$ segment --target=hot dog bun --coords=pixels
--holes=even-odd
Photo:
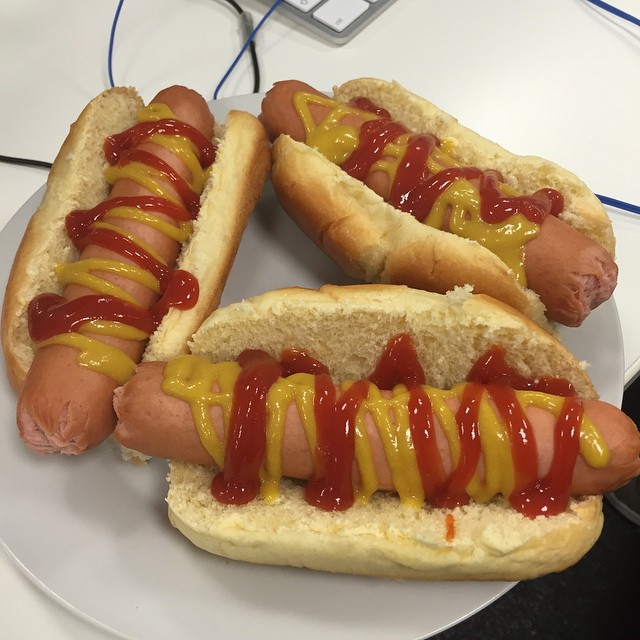
[[[174,462],[170,464],[168,500],[169,519],[193,544],[218,555],[258,563],[297,566],[327,571],[389,577],[441,580],[462,579],[520,580],[560,570],[578,561],[596,541],[602,528],[601,496],[572,499],[568,511],[559,516],[530,520],[508,507],[501,498],[488,505],[475,504],[450,510],[424,507],[418,511],[401,506],[394,493],[380,493],[367,505],[357,505],[341,512],[324,512],[305,503],[302,486],[294,481],[283,480],[279,498],[270,506],[257,499],[245,506],[225,506],[211,497],[210,486],[215,468]],[[318,290],[292,289],[270,292],[214,312],[199,328],[190,344],[192,352],[217,362],[236,358],[244,349],[262,349],[275,356],[285,347],[301,348],[326,365],[335,381],[368,377],[389,337],[406,331],[412,336],[429,384],[445,389],[464,378],[475,360],[492,345],[506,348],[508,364],[527,377],[552,375],[570,380],[582,398],[598,397],[583,367],[563,345],[522,314],[486,296],[469,294],[468,288],[442,295],[390,285],[358,285],[345,287],[326,286]]]
[[[489,294],[513,306],[546,327],[545,306],[533,291],[520,285],[511,271],[498,257],[476,242],[418,223],[409,215],[404,215],[313,149],[284,135],[279,135],[273,146],[273,165],[272,178],[276,192],[285,209],[302,229],[350,276],[370,282],[398,283],[443,293],[460,284],[472,283],[476,292]],[[350,81],[334,89],[334,98],[345,104],[357,97],[364,97],[389,111],[392,118],[414,132],[431,134],[451,145],[451,155],[464,166],[474,166],[484,170],[495,169],[501,173],[506,183],[520,193],[530,194],[542,188],[554,188],[564,196],[565,206],[560,218],[569,225],[589,237],[613,257],[615,249],[615,241],[610,221],[602,204],[580,179],[552,162],[535,157],[515,155],[467,128],[428,101],[408,91],[397,83],[368,78]]]
[[[41,292],[62,292],[54,272],[57,263],[76,260],[78,253],[71,243],[65,229],[65,217],[71,210],[91,208],[107,197],[110,188],[103,175],[107,164],[102,150],[105,136],[123,131],[134,124],[143,101],[134,89],[120,87],[105,91],[89,103],[72,126],[53,164],[42,203],[30,221],[14,260],[5,294],[2,316],[2,344],[9,380],[16,391],[21,389],[34,356],[34,346],[29,336],[26,309],[33,298]],[[148,342],[145,357],[161,358],[176,355],[186,349],[186,342],[201,322],[218,304],[242,234],[266,178],[270,165],[268,143],[262,125],[248,113],[231,111],[225,124],[216,125],[215,140],[219,150],[201,199],[201,209],[190,238],[184,245],[176,267],[193,273],[199,281],[200,292],[197,305],[188,312],[171,308]]]

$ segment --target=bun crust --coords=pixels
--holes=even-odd
[[[503,261],[478,243],[416,222],[411,216],[392,207],[373,191],[329,161],[317,151],[282,134],[272,145],[272,181],[280,203],[297,225],[350,277],[372,283],[403,284],[444,294],[460,283],[473,282],[475,292],[495,296],[536,321],[542,326],[550,326],[544,315],[544,308],[535,293],[520,286]]]
[[[472,505],[450,511],[425,507],[418,512],[401,505],[394,493],[378,493],[372,502],[337,513],[325,513],[305,503],[301,483],[285,479],[277,502],[270,506],[258,499],[246,506],[224,506],[212,498],[209,488],[214,468],[172,462],[170,466],[168,499],[169,519],[192,543],[210,552],[230,558],[259,563],[298,566],[327,571],[389,577],[443,580],[465,579],[520,580],[563,569],[579,560],[596,541],[602,528],[601,497],[574,499],[568,511],[560,516],[529,520],[507,506],[506,500],[497,500],[488,505]],[[558,375],[572,381],[582,397],[598,397],[582,366],[561,343],[522,314],[486,296],[470,294],[467,289],[458,289],[445,296],[394,285],[323,286],[319,291],[295,288],[273,291],[215,311],[197,331],[190,345],[193,353],[218,361],[233,359],[245,348],[257,348],[278,356],[284,347],[298,347],[325,363],[336,381],[368,377],[389,337],[410,331],[429,384],[445,388],[463,380],[472,364],[492,344],[507,348],[507,362],[524,376]],[[447,529],[446,514],[453,514],[453,529]]]
[[[2,344],[9,381],[17,392],[21,389],[34,356],[34,347],[29,336],[26,310],[33,297],[44,292],[63,293],[52,268],[58,263],[74,260],[79,256],[66,234],[65,217],[71,210],[91,208],[107,197],[110,188],[102,175],[107,165],[102,149],[104,137],[122,131],[135,124],[137,111],[145,105],[133,88],[116,88],[105,91],[88,104],[73,125],[53,164],[42,203],[30,220],[14,260],[5,295],[2,316]],[[187,341],[202,321],[218,304],[243,232],[269,171],[270,157],[267,137],[258,119],[246,112],[230,112],[225,126],[217,125],[214,140],[218,145],[218,152],[201,200],[202,206],[191,237],[183,248],[176,267],[191,271],[200,281],[200,297],[195,308],[188,311],[170,310],[148,343],[145,359],[169,358],[183,353]]]
[[[195,307],[189,310],[170,309],[157,329],[150,338],[142,360],[167,360],[187,351],[187,342],[206,317],[218,306],[242,237],[250,216],[259,198],[270,169],[270,148],[263,126],[254,115],[240,111],[230,111],[224,124],[216,126],[215,141],[218,146],[216,158],[201,198],[201,208],[190,238],[183,247],[175,268],[193,273],[199,283],[199,298]]]
[[[334,260],[350,276],[374,283],[399,283],[444,293],[457,284],[473,283],[475,292],[489,294],[502,300],[530,317],[543,326],[549,326],[544,316],[544,307],[534,292],[519,285],[511,271],[498,257],[477,243],[418,223],[410,216],[395,209],[377,195],[334,165],[313,149],[286,136],[279,136],[272,148],[273,161],[272,180],[277,194],[284,208],[309,237]],[[334,98],[345,103],[360,95],[387,109],[392,118],[414,131],[431,133],[452,145],[454,155],[462,164],[501,171],[507,183],[520,192],[533,193],[544,186],[560,190],[566,199],[562,219],[598,243],[613,257],[615,242],[611,223],[601,202],[576,176],[549,161],[529,156],[517,156],[459,124],[456,119],[396,83],[363,77],[334,88]]]

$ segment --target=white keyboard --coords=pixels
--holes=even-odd
[[[395,0],[284,0],[272,16],[280,15],[294,21],[323,39],[333,44],[340,45],[347,43],[365,27],[382,14]],[[273,5],[273,0],[262,0],[262,5]]]

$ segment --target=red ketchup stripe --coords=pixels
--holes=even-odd
[[[206,168],[212,164],[216,156],[216,146],[204,136],[201,132],[185,122],[174,119],[160,119],[162,120],[138,123],[124,132],[107,137],[104,144],[104,152],[109,164],[114,165],[123,157],[127,151],[138,146],[155,134],[186,137],[192,142],[198,151],[201,167]]]
[[[308,503],[325,511],[342,511],[352,506],[354,502],[353,473],[353,463],[355,459],[355,423],[359,407],[368,394],[369,382],[361,380],[354,383],[338,399],[331,377],[325,374],[316,376],[315,397],[315,412],[317,428],[317,441],[315,455],[315,466],[313,475],[306,485],[305,498]]]
[[[509,496],[510,503],[518,511],[530,517],[541,515],[550,516],[560,514],[566,510],[571,497],[570,487],[576,461],[579,454],[579,448],[580,426],[583,415],[582,403],[577,397],[565,398],[560,414],[557,419],[554,435],[554,453],[550,469],[545,477],[534,482],[526,488]]]
[[[394,180],[391,186],[388,201],[394,207],[412,215],[421,222],[428,217],[438,196],[456,181],[462,179],[474,181],[479,189],[481,201],[481,219],[488,224],[502,223],[514,215],[519,213],[532,222],[540,224],[546,215],[559,215],[564,207],[564,198],[557,190],[549,188],[541,189],[531,195],[503,196],[498,188],[502,178],[497,171],[488,170],[484,171],[476,167],[450,167],[433,174],[428,173],[427,162],[432,152],[439,144],[438,139],[428,134],[411,135],[403,156],[399,160]],[[356,98],[349,103],[352,107],[380,116],[375,120],[368,120],[362,124],[356,149],[341,168],[354,178],[364,181],[375,163],[384,157],[385,148],[388,144],[397,143],[402,135],[409,133],[404,126],[391,120],[389,113],[365,98]]]
[[[416,385],[410,389],[409,398],[409,411],[410,431],[415,451],[417,463],[425,496],[429,497],[438,495],[443,491],[446,480],[446,476],[443,467],[441,455],[436,438],[436,426],[429,397],[422,387]]]
[[[138,162],[148,166],[161,173],[168,183],[171,185],[183,202],[188,211],[195,217],[199,211],[200,203],[200,197],[198,193],[194,191],[185,179],[165,161],[147,151],[140,149],[133,149],[120,159],[117,164],[118,167],[122,167],[132,162]]]
[[[345,393],[339,394],[324,364],[297,349],[284,350],[278,363],[261,351],[248,350],[237,358],[243,370],[234,390],[234,406],[223,471],[215,477],[211,492],[222,502],[245,503],[257,496],[260,487],[259,470],[265,454],[266,399],[269,388],[279,377],[308,372],[315,376],[314,410],[317,430],[313,475],[306,485],[305,500],[326,512],[348,509],[354,502],[353,471],[355,464],[355,420],[372,384],[388,389],[398,384],[407,385],[409,392],[408,408],[410,430],[421,480],[427,501],[435,506],[450,509],[470,502],[466,489],[477,469],[482,453],[480,438],[479,409],[485,391],[489,394],[509,433],[516,477],[515,487],[509,499],[513,507],[528,517],[558,513],[566,508],[570,496],[571,480],[579,449],[579,436],[583,406],[568,381],[551,378],[533,380],[520,376],[506,363],[504,350],[495,346],[481,356],[470,370],[455,417],[460,443],[460,457],[450,475],[445,474],[436,438],[437,420],[433,413],[430,399],[424,388],[425,375],[409,334],[399,334],[389,339],[370,378],[354,382]],[[536,443],[531,426],[513,389],[561,392],[566,396],[554,435],[554,455],[550,471],[542,480],[538,480]]]
[[[103,220],[111,210],[121,207],[130,207],[146,212],[163,214],[171,218],[177,223],[189,221],[194,217],[181,205],[156,196],[127,196],[112,198],[104,201],[90,209],[80,209],[70,212],[65,219],[67,234],[77,248],[81,248],[80,243],[89,231],[93,223]]]
[[[409,141],[405,152],[398,164],[394,180],[391,186],[388,201],[391,205],[400,210],[411,214],[419,220],[424,219],[432,208],[436,198],[439,194],[435,188],[421,189],[415,185],[423,185],[429,177],[427,163],[430,155],[437,145],[437,140],[432,136],[424,135],[420,136],[412,136]]]
[[[149,311],[140,307],[135,306],[112,296],[90,295],[68,301],[59,295],[50,293],[38,296],[31,301],[28,310],[29,333],[34,341],[39,342],[60,334],[77,331],[86,322],[93,320],[104,320],[124,323],[149,334],[154,330],[156,326]]]
[[[383,119],[391,119],[390,113],[385,109],[376,105],[369,99],[364,97],[356,97],[349,102],[349,105],[361,110],[377,115]]]
[[[399,334],[389,339],[373,373],[367,379],[381,389],[391,389],[398,384],[404,384],[408,386],[425,384],[425,372],[419,361],[411,336],[407,334]]]
[[[470,382],[465,385],[460,405],[455,416],[460,444],[460,453],[457,465],[447,480],[442,491],[431,498],[431,502],[434,506],[442,508],[452,508],[463,505],[468,504],[469,500],[466,488],[476,471],[481,454],[481,447],[479,429],[479,413],[480,403],[485,388],[477,383]]]
[[[280,364],[265,354],[260,357],[256,351],[253,358],[245,362],[234,386],[233,400],[223,470],[214,476],[211,485],[211,492],[217,500],[225,504],[245,504],[253,500],[258,494],[260,486],[259,474],[266,447],[266,429],[267,415],[266,400],[269,389],[281,374]]]
[[[523,408],[518,401],[515,391],[512,387],[499,384],[488,385],[487,390],[507,429],[511,445],[511,449],[516,477],[513,492],[517,492],[529,485],[538,477],[537,452],[535,437],[530,423],[526,416]]]
[[[360,137],[358,146],[351,155],[343,164],[341,168],[351,176],[362,181],[367,177],[374,163],[383,158],[387,145],[406,132],[405,128],[399,124],[384,120],[372,120],[364,123],[360,130]]]
[[[285,377],[298,373],[306,373],[314,375],[325,374],[329,373],[328,368],[322,363],[301,350],[295,349],[286,349],[282,352],[281,359],[281,363],[283,371],[282,375]]]

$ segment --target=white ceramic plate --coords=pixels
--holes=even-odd
[[[393,581],[324,574],[299,569],[256,566],[218,558],[196,549],[169,525],[164,504],[166,464],[156,460],[143,469],[122,463],[114,445],[110,442],[78,458],[51,456],[43,458],[29,452],[19,440],[14,424],[15,397],[2,370],[0,378],[0,411],[5,426],[0,432],[0,537],[7,552],[36,584],[65,607],[120,636],[142,640],[209,639],[214,636],[231,640],[254,638],[266,640],[296,637],[308,640],[412,640],[428,637],[466,618],[505,593],[514,583],[428,583]],[[224,304],[277,287],[292,285],[316,286],[326,282],[348,283],[335,266],[308,241],[282,212],[268,186],[246,232],[223,299]],[[577,356],[591,362],[594,381],[605,399],[620,405],[623,385],[623,352],[617,312],[613,300],[596,311],[580,330],[563,332]],[[0,283],[4,292],[12,259],[27,222],[42,196],[42,189],[23,206],[0,234]],[[258,112],[259,97],[249,96],[215,103],[212,110],[221,118],[230,107]]]

